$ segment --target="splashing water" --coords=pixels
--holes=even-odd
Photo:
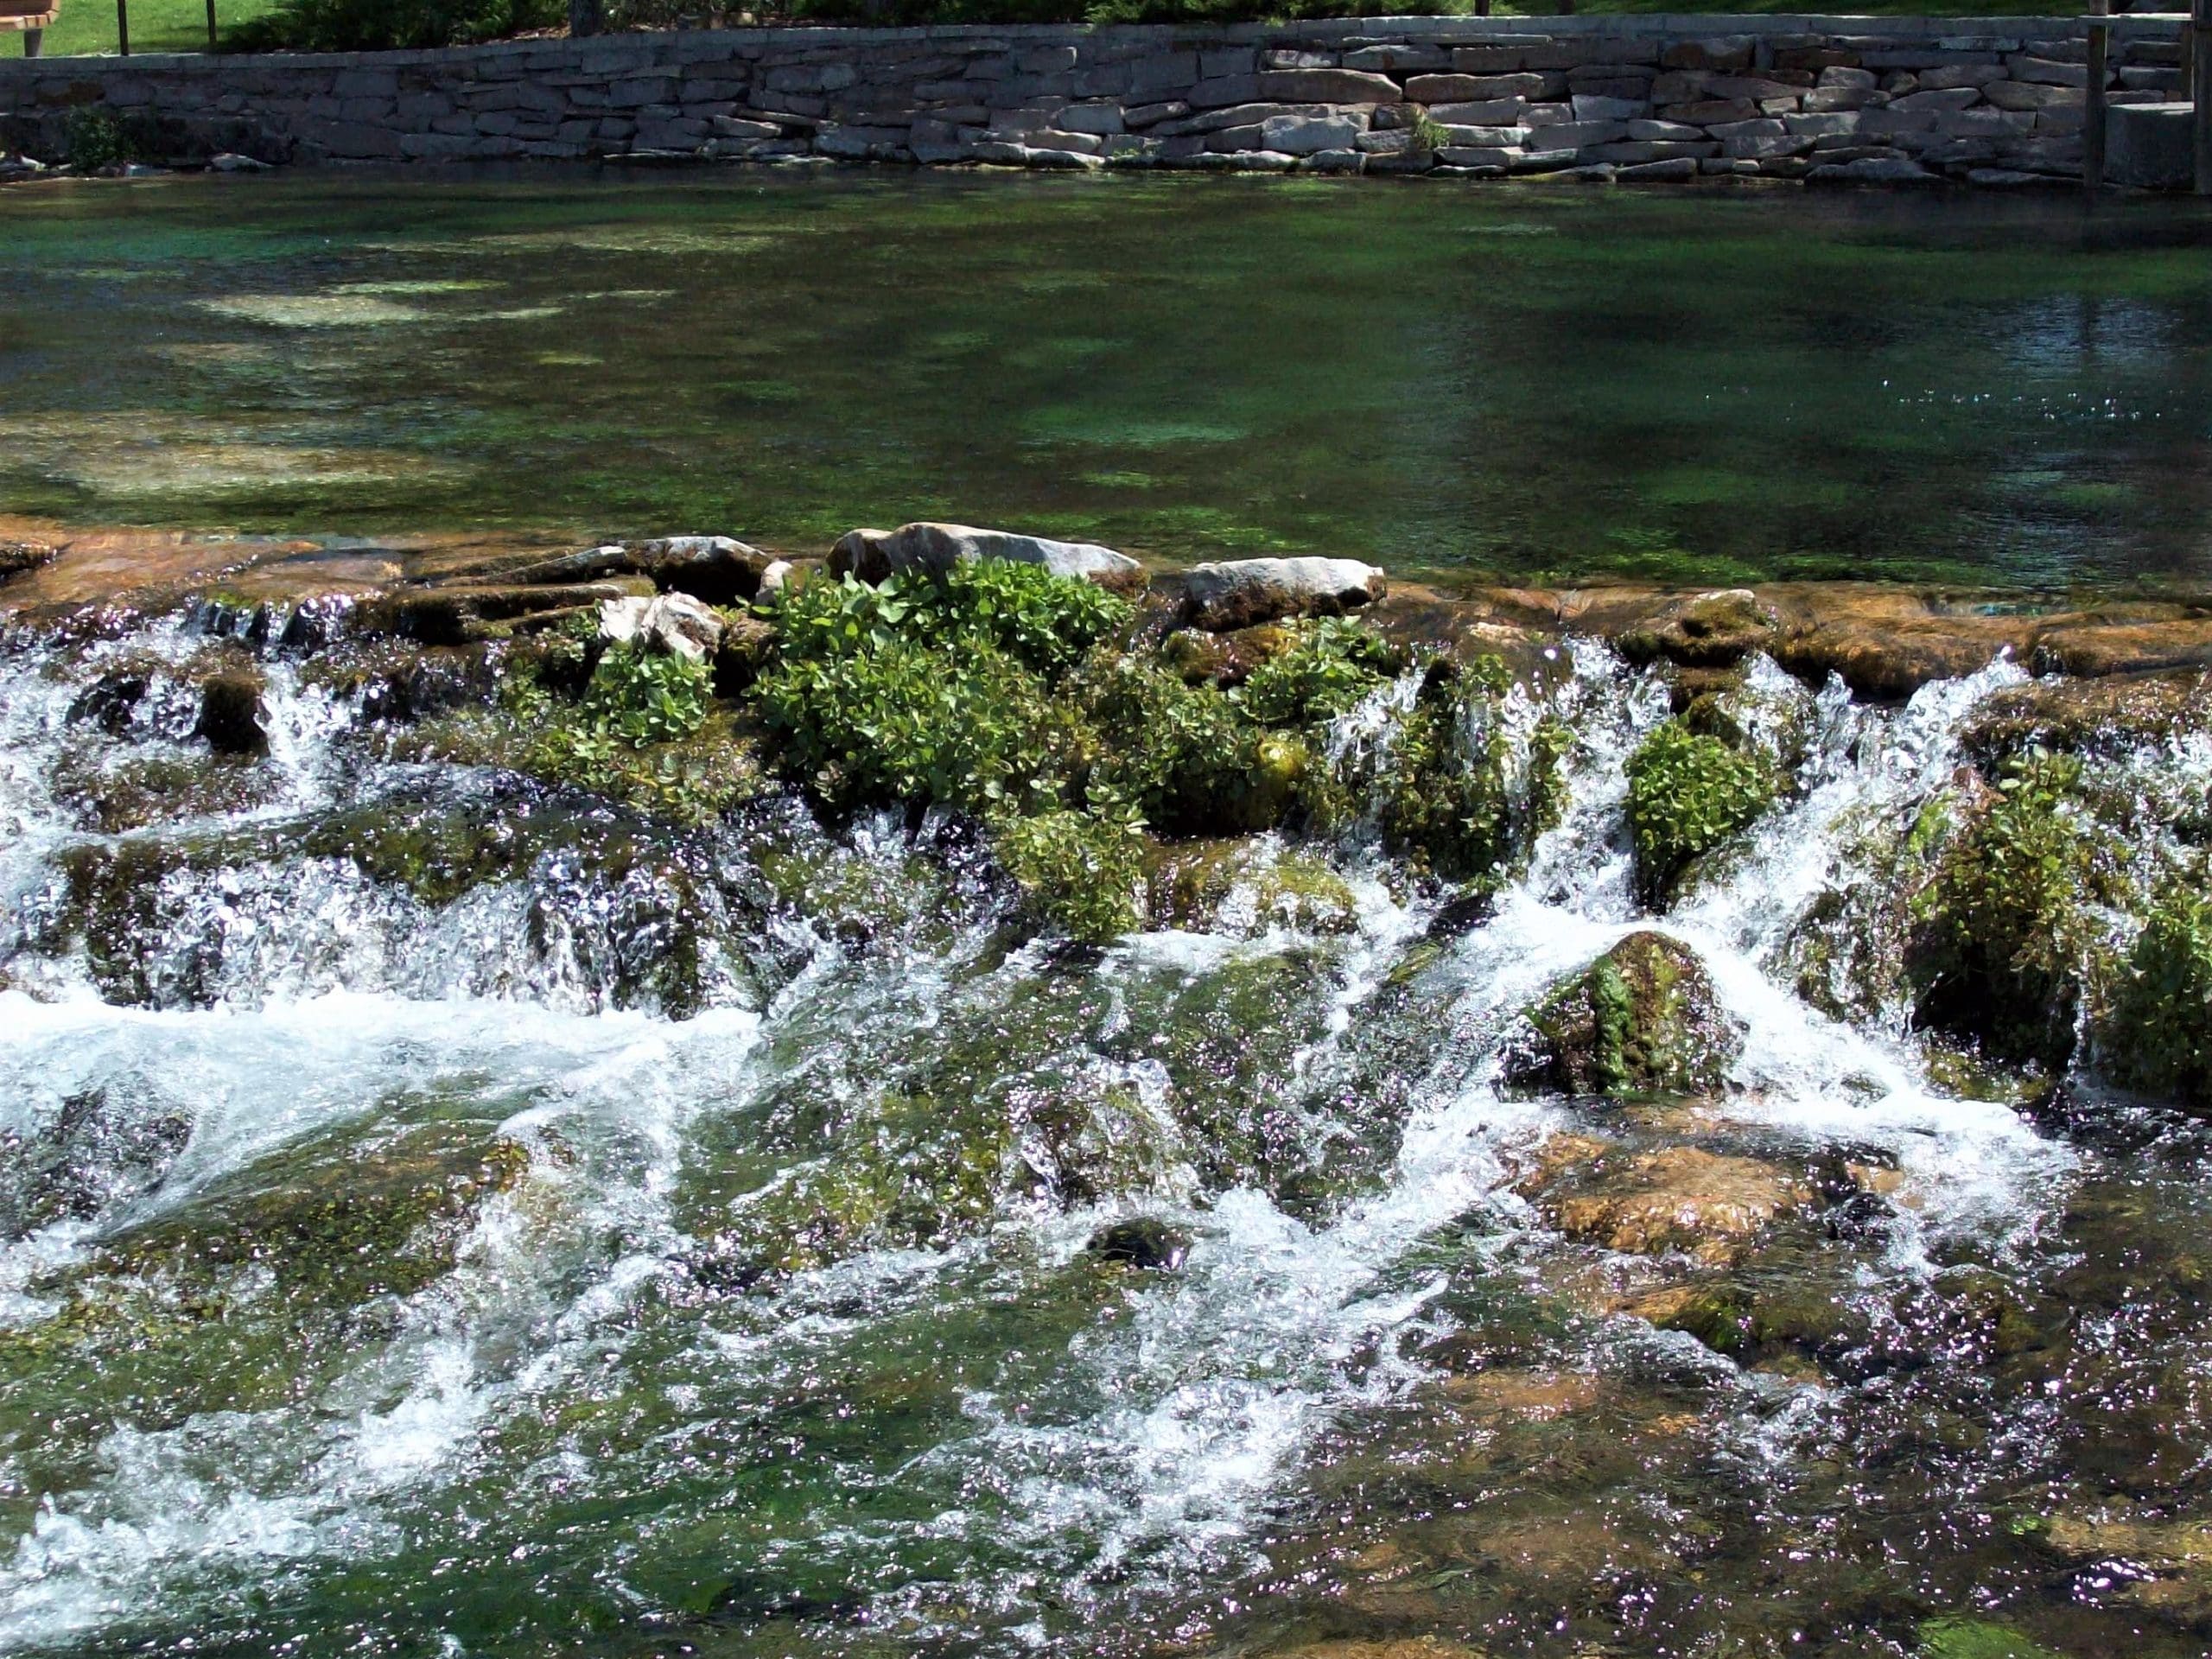
[[[268,757],[210,772],[184,688],[205,634],[168,622],[87,646],[22,642],[0,661],[1,1128],[13,1154],[0,1220],[0,1650],[28,1652],[765,1653],[1246,1651],[1362,1629],[1479,1636],[1504,1649],[1563,1628],[1656,1651],[1707,1650],[1849,1592],[1875,1632],[1860,1528],[1918,1529],[1934,1606],[2024,1569],[1990,1544],[2028,1494],[2094,1491],[2065,1390],[1991,1367],[1993,1337],[1945,1323],[1961,1274],[2059,1272],[2092,1223],[2132,1238],[2201,1214],[2194,1189],[2133,1166],[2134,1208],[2113,1201],[2109,1160],[1936,1078],[1894,1005],[1858,1020],[1807,1001],[1789,957],[1821,894],[1867,878],[1864,826],[1915,813],[1956,766],[1961,724],[2023,671],[2004,662],[1884,710],[1755,666],[1754,704],[1805,738],[1792,796],[1661,918],[1638,906],[1623,817],[1625,758],[1668,711],[1664,688],[1584,640],[1558,686],[1509,701],[1521,739],[1545,711],[1568,726],[1568,810],[1486,912],[1451,918],[1360,837],[1335,853],[1353,906],[1333,931],[1231,900],[1216,930],[1138,934],[1093,959],[1008,943],[998,899],[883,821],[834,838],[776,803],[703,832],[658,829],[468,767],[392,760],[358,702],[270,658]],[[1721,1102],[1613,1112],[1512,1087],[1506,1057],[1528,1007],[1633,932],[1655,929],[1695,952],[1741,1041]],[[1621,1159],[1699,1152],[1755,1188],[1849,1163],[1870,1185],[1792,1245],[1685,1269],[1580,1234],[1529,1174],[1562,1135],[1599,1134]],[[514,843],[444,887],[349,852],[317,826],[363,817],[507,825]],[[1744,1364],[1653,1293],[1734,1295],[1748,1284],[1820,1332]],[[137,823],[104,828],[86,781],[163,760],[186,773]],[[1102,1227],[1142,1219],[1184,1241],[1166,1271],[1113,1265],[1090,1243]],[[1386,745],[1408,679],[1338,722],[1338,745]],[[859,891],[869,923],[850,926],[776,879],[796,859],[811,892]],[[143,686],[105,725],[86,713],[122,675]],[[2158,1455],[2212,1446],[2183,1408]],[[1967,1492],[1996,1522],[1936,1523]]]

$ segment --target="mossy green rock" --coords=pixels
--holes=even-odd
[[[1634,843],[1638,887],[1647,902],[1663,906],[1695,861],[1723,845],[1753,823],[1774,800],[1778,783],[1770,764],[1756,753],[1739,753],[1719,737],[1692,730],[1681,721],[1669,721],[1655,730],[1628,761],[1628,817]]]
[[[1582,1096],[1709,1095],[1718,1091],[1742,1046],[1741,1034],[1722,1012],[1706,969],[1689,948],[1655,931],[1631,934],[1529,1011],[1508,1054],[1507,1079],[1516,1087]]]

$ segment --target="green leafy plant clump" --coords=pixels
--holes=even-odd
[[[961,813],[979,826],[1032,923],[1073,941],[1101,944],[1143,923],[1153,837],[1224,837],[1274,830],[1361,835],[1379,820],[1386,845],[1445,880],[1495,880],[1557,811],[1564,730],[1548,718],[1517,737],[1504,711],[1510,681],[1497,662],[1431,667],[1411,715],[1385,710],[1388,741],[1351,744],[1332,726],[1407,669],[1407,656],[1358,619],[1292,621],[1269,629],[1241,684],[1224,687],[1133,642],[1130,602],[1092,584],[1013,562],[980,562],[899,575],[877,586],[817,575],[757,607],[747,638],[746,674],[717,699],[714,668],[625,646],[600,651],[587,620],[532,645],[531,665],[507,683],[508,716],[524,729],[526,769],[685,822],[704,823],[757,789],[764,765],[831,817],[886,808]]]
[[[1980,1040],[1992,1058],[2061,1064],[2072,1051],[2088,938],[2087,906],[2095,881],[2094,849],[2074,792],[2081,779],[2081,763],[2072,757],[2034,752],[2004,766],[1993,798],[1948,843],[1931,880],[1911,900],[1916,931],[1910,969],[1918,986],[1917,1011],[1922,1023]]]
[[[2177,880],[2158,897],[2119,973],[2098,1031],[2104,1069],[2114,1082],[2143,1093],[2166,1096],[2198,1109],[2212,1105],[2212,905],[2195,887]]]
[[[999,861],[1022,892],[1026,904],[1039,920],[1072,940],[1100,944],[1129,932],[1141,924],[1135,898],[1144,874],[1144,835],[1137,822],[1062,810],[1007,822],[994,840]]]
[[[137,136],[128,124],[107,109],[95,105],[81,105],[71,111],[65,123],[64,138],[68,164],[79,172],[91,173],[138,160],[143,149]]]
[[[1717,737],[1693,732],[1678,721],[1669,721],[1654,730],[1628,762],[1628,817],[1634,844],[1638,883],[1648,902],[1662,904],[1689,865],[1749,827],[1773,802],[1779,785],[1771,769],[1757,757],[1739,753]]]

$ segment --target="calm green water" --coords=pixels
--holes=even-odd
[[[454,181],[313,175],[0,193],[0,510],[105,521],[364,534],[497,525],[576,537],[710,528],[803,551],[854,525],[939,515],[1097,538],[1169,560],[1282,550],[1368,554],[1397,569],[1570,576],[1610,572],[1721,580],[1800,575],[1955,576],[2034,583],[2203,572],[2212,556],[2212,221],[2191,203],[2125,204],[2089,220],[2075,201],[1732,191],[1694,195],[1296,181],[957,179],[902,174],[597,178],[569,172]]]

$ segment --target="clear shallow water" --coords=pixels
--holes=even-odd
[[[708,528],[812,551],[849,526],[937,516],[1095,537],[1169,560],[1287,549],[1363,555],[1398,570],[1576,578],[1607,573],[1710,582],[1806,575],[1926,576],[2031,585],[2207,573],[2212,530],[2212,222],[2195,203],[2120,203],[2088,220],[2073,199],[1417,188],[1318,181],[963,179],[898,175],[584,177],[567,173],[467,181],[300,175],[0,193],[0,512],[290,532],[382,533],[507,526],[571,538]]]
[[[2212,1599],[2200,1566],[2152,1582],[2120,1560],[2184,1548],[2212,1503],[2202,1132],[2092,1101],[2095,1135],[2018,1109],[1909,1038],[1896,1007],[1847,1021],[1808,1001],[1791,951],[1821,891],[1879,879],[1859,836],[1870,818],[1910,822],[1957,765],[1961,724],[2019,671],[2005,664],[1883,711],[1758,672],[1815,733],[1802,794],[1660,925],[1698,950],[1748,1039],[1716,1107],[1592,1108],[1503,1090],[1501,1052],[1519,1008],[1648,918],[1626,884],[1619,766],[1667,705],[1662,688],[1591,646],[1556,704],[1575,731],[1570,812],[1488,918],[1470,921],[1409,892],[1357,839],[1326,851],[1350,897],[1336,920],[1300,926],[1244,899],[1199,931],[1147,932],[1094,957],[1021,944],[957,834],[865,822],[837,842],[774,803],[706,833],[657,829],[479,770],[409,764],[302,662],[270,662],[269,760],[192,766],[142,830],[106,836],[86,823],[87,791],[192,756],[187,677],[208,640],[168,622],[116,640],[15,645],[0,662],[0,1651],[48,1655],[798,1656],[1688,1654],[2192,1655]],[[1726,1274],[1802,1328],[1743,1368],[1619,1307],[1684,1274],[1561,1237],[1516,1183],[1547,1135],[1575,1128],[1650,1147],[1709,1147],[1784,1174],[1857,1160],[1895,1182],[1784,1225]],[[441,890],[360,832],[373,819],[514,838],[509,875]],[[1099,1224],[1136,1213],[1176,1221],[1193,1239],[1179,1270],[1134,1272],[1085,1253]],[[144,677],[146,695],[104,724],[79,698],[117,671]],[[2148,779],[2203,766],[2186,743],[2106,763]],[[341,817],[351,851],[315,850]]]

